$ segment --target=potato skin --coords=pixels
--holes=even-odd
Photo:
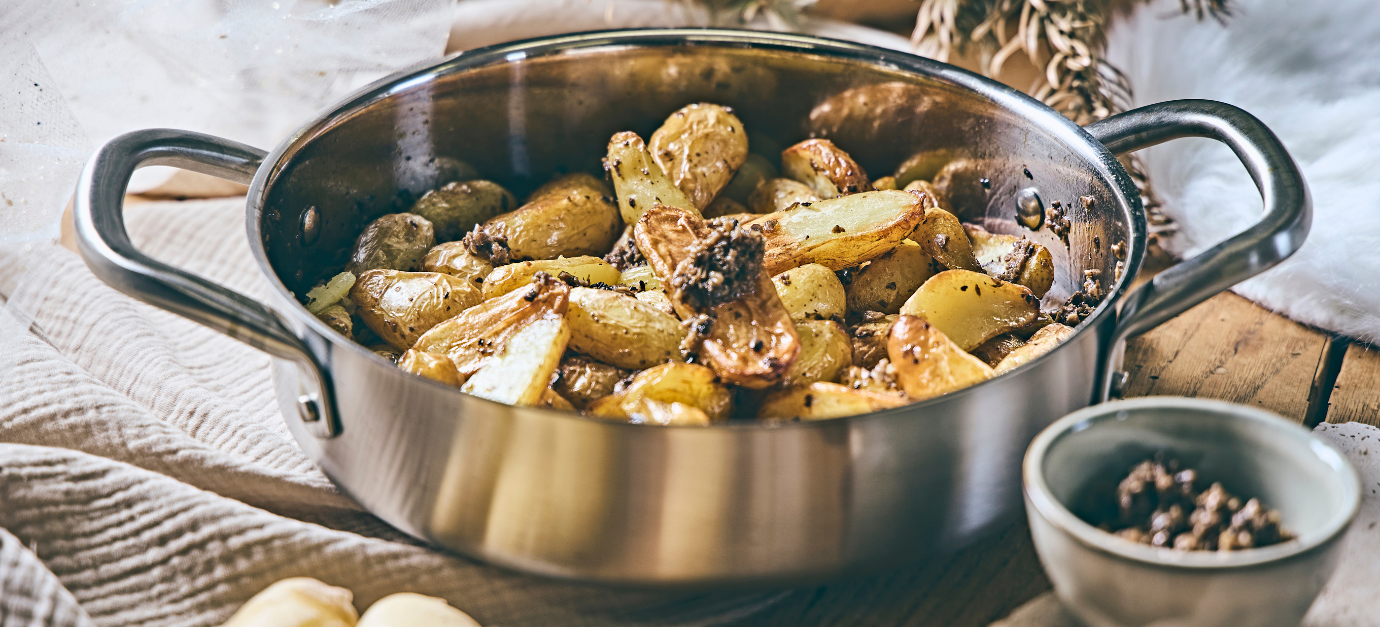
[[[474,227],[498,215],[511,211],[517,207],[516,200],[511,192],[496,183],[484,180],[472,180],[461,182],[452,182],[425,194],[410,208],[410,213],[422,216],[433,224],[437,241],[446,242],[458,240]]]
[[[584,355],[568,355],[562,359],[557,371],[558,378],[552,388],[576,408],[583,409],[596,400],[614,393],[616,385],[630,374],[630,372],[598,361]]]
[[[787,177],[806,184],[821,200],[872,190],[867,174],[852,158],[849,154],[826,139],[810,139],[785,149],[782,153],[782,171]]]
[[[473,255],[462,242],[446,242],[437,245],[428,251],[422,262],[423,271],[447,274],[473,283],[478,287],[482,287],[483,281],[495,268],[490,261]]]
[[[856,415],[905,405],[908,401],[899,394],[891,394],[851,388],[836,383],[816,382],[806,385],[794,386],[768,393],[760,407],[757,416],[761,419],[785,419],[818,420]]]
[[[819,201],[821,199],[807,185],[791,179],[783,178],[774,178],[765,181],[753,190],[747,199],[747,206],[752,213],[765,214],[788,210],[796,204]]]
[[[728,419],[733,403],[733,396],[730,390],[720,382],[719,378],[712,369],[699,364],[677,363],[666,363],[637,373],[622,392],[599,400],[589,407],[589,413],[604,417],[637,419],[642,401],[647,400],[668,404],[681,404],[701,410],[713,423]]]
[[[1005,333],[997,336],[983,343],[970,351],[973,355],[994,368],[1008,355],[1023,345],[1027,342],[1013,333]]]
[[[367,225],[356,240],[346,270],[357,276],[371,270],[379,269],[411,272],[418,269],[424,256],[435,244],[433,225],[423,217],[410,213],[386,214]]]
[[[497,298],[485,301],[434,327],[419,338],[412,348],[419,351],[448,355],[462,375],[469,376],[481,369],[517,329],[538,319],[563,317],[568,309],[569,288],[566,284],[548,275],[537,275],[528,288],[514,291]]]
[[[371,270],[361,275],[351,289],[350,298],[357,304],[359,317],[369,328],[388,344],[401,350],[409,349],[419,337],[438,324],[456,316],[479,302],[479,290],[471,283],[448,275],[436,273],[414,273],[389,270]]]
[[[613,183],[621,217],[627,225],[635,225],[641,215],[658,204],[679,208],[697,216],[701,215],[700,209],[670,178],[655,161],[640,136],[635,133],[626,131],[615,134],[610,140],[604,166]]]
[[[859,324],[851,330],[851,337],[853,365],[869,369],[873,368],[883,359],[887,358],[887,340],[891,327],[899,317],[898,315],[888,315],[883,320]]]
[[[891,251],[874,260],[856,274],[847,288],[847,309],[854,312],[877,311],[887,314],[899,313],[901,306],[910,295],[931,276],[942,269],[919,245],[907,239]]]
[[[844,287],[833,271],[819,264],[807,264],[774,276],[772,281],[783,304],[793,320],[799,322],[810,319],[821,319],[842,318],[846,313],[846,299]]]
[[[911,400],[919,401],[956,391],[993,377],[993,369],[962,349],[924,319],[902,314],[890,331],[888,338],[888,358],[895,368],[897,382]]]
[[[1010,371],[1035,359],[1052,350],[1064,341],[1074,335],[1075,329],[1058,323],[1054,323],[1044,327],[1032,335],[1027,343],[1011,351],[994,367],[995,373],[1000,374]]]
[[[761,229],[766,247],[763,262],[764,269],[773,275],[809,263],[818,263],[832,270],[850,268],[885,254],[913,232],[926,217],[922,194],[889,190],[860,193],[796,206],[789,210],[761,216],[748,223],[748,228]]]
[[[324,322],[330,327],[343,335],[347,338],[351,338],[353,330],[353,321],[349,312],[339,304],[333,304],[316,313],[316,317]]]
[[[984,271],[991,276],[1026,286],[1038,297],[1043,297],[1053,285],[1054,269],[1051,253],[1045,247],[1020,236],[993,234],[976,225],[964,225],[965,230],[971,242],[974,255]]]
[[[567,318],[571,324],[572,333],[570,344],[572,349],[605,363],[630,370],[640,370],[670,361],[683,360],[679,347],[686,333],[676,318],[631,296],[608,290],[576,287],[571,289]]]
[[[482,292],[484,300],[491,299],[527,285],[538,272],[544,272],[559,279],[563,272],[591,283],[603,283],[609,285],[618,285],[621,280],[621,272],[598,257],[584,256],[543,260],[518,262],[498,267],[484,279]]]
[[[828,320],[809,320],[796,323],[796,329],[801,341],[801,351],[785,378],[787,385],[800,385],[821,381],[837,382],[840,376],[852,363],[851,339],[841,325],[836,322]]]
[[[917,186],[910,191],[921,195],[925,213],[924,219],[908,237],[920,245],[926,253],[947,268],[980,271],[981,267],[974,254],[972,245],[962,224],[955,215],[944,209],[938,202],[938,196],[927,188],[926,184]]]
[[[494,217],[484,223],[483,230],[490,235],[504,237],[513,258],[518,260],[551,259],[562,256],[596,255],[601,256],[607,252],[622,232],[623,226],[614,198],[603,182],[587,174],[576,173],[563,176],[542,187],[523,205],[514,211]]]
[[[467,378],[458,371],[453,363],[447,356],[417,351],[409,349],[398,358],[397,363],[399,369],[439,382],[457,387],[461,386]]]
[[[648,150],[659,167],[699,210],[704,210],[730,181],[746,160],[748,153],[748,138],[741,121],[726,108],[719,105],[700,103],[687,106],[670,115],[648,141]]]

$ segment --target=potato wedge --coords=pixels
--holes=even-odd
[[[747,207],[752,213],[761,214],[768,214],[787,210],[801,203],[812,203],[821,200],[808,186],[795,180],[784,178],[774,178],[766,181],[757,187],[750,195],[747,202]]]
[[[765,182],[778,176],[777,168],[765,157],[756,153],[749,153],[743,165],[739,167],[734,177],[720,193],[720,198],[727,198],[746,205],[753,192]]]
[[[674,317],[675,313],[674,307],[669,298],[662,290],[657,289],[638,292],[635,295],[636,299]]]
[[[803,385],[819,381],[837,381],[842,372],[852,364],[852,351],[850,337],[839,323],[828,320],[810,320],[796,323],[796,330],[801,342],[801,351],[785,377],[786,385]]]
[[[662,289],[661,281],[649,265],[642,265],[640,266],[634,266],[623,271],[621,275],[620,284],[640,290],[653,290]]]
[[[772,280],[778,295],[790,316],[796,322],[812,319],[821,319],[825,320],[837,317],[841,318],[847,313],[845,309],[846,297],[844,287],[833,271],[821,265],[812,263],[801,266],[775,276]]]
[[[826,139],[811,139],[799,143],[784,150],[781,155],[783,174],[787,177],[805,184],[818,196],[825,200],[845,195],[868,191],[872,189],[867,173],[844,151]]]
[[[422,352],[448,355],[462,375],[469,376],[479,370],[517,329],[536,319],[564,317],[568,308],[569,288],[565,283],[548,275],[536,275],[528,289],[514,291],[497,298],[485,301],[438,325],[419,338],[412,348]]]
[[[641,405],[645,399],[664,404],[680,404],[697,409],[705,414],[712,423],[728,419],[733,402],[732,392],[721,383],[713,370],[702,365],[683,363],[666,363],[638,373],[623,391],[597,401],[590,406],[589,412],[594,415],[611,418],[623,418],[638,421],[638,413],[646,409]]]
[[[572,349],[605,363],[630,370],[640,370],[670,361],[682,361],[680,343],[686,333],[677,318],[633,297],[617,292],[599,289],[578,287],[571,289],[566,317],[570,321],[572,333],[570,344]]]
[[[575,173],[560,177],[539,189],[525,204],[513,211],[493,217],[482,225],[483,232],[490,237],[505,239],[507,248],[513,260],[552,259],[562,256],[602,255],[610,249],[624,229],[613,196],[603,182],[585,173]]]
[[[518,206],[512,193],[496,183],[484,180],[472,180],[461,182],[452,182],[424,194],[408,212],[424,217],[432,223],[438,242],[449,242],[458,240],[474,227],[498,215],[511,211]]]
[[[351,289],[350,297],[358,306],[358,315],[364,323],[386,343],[401,350],[407,350],[425,333],[438,324],[455,316],[480,302],[480,291],[474,284],[445,274],[403,272],[392,270],[371,270],[362,274]]]
[[[959,390],[992,377],[994,369],[962,349],[937,328],[922,318],[903,314],[892,327],[888,337],[888,356],[896,371],[895,375],[899,385],[910,399],[917,401],[931,398]]]
[[[466,377],[459,372],[450,358],[442,354],[426,353],[409,349],[398,358],[397,365],[401,370],[443,383],[458,387],[466,381]]]
[[[792,209],[758,217],[748,224],[749,228],[760,228],[766,243],[766,251],[763,262],[764,270],[772,275],[809,263],[818,263],[832,270],[852,267],[880,256],[896,246],[921,224],[927,215],[922,203],[924,196],[901,191],[872,191],[799,205]]]
[[[495,268],[490,261],[472,254],[462,242],[445,242],[430,249],[422,261],[422,271],[444,273],[468,281],[481,288],[484,280]]]
[[[916,243],[907,239],[885,254],[875,259],[855,274],[846,291],[847,309],[854,312],[875,311],[896,315],[907,298],[921,285],[942,268]]]
[[[931,181],[943,167],[956,158],[955,154],[950,149],[940,149],[927,149],[917,152],[902,162],[897,168],[894,175],[897,185],[903,188],[918,180]]]
[[[559,278],[563,272],[580,280],[608,285],[619,285],[621,281],[621,272],[600,258],[589,256],[576,257],[562,257],[555,259],[518,262],[498,267],[483,280],[483,301],[497,297],[530,284],[533,277],[540,271]]]
[[[628,371],[603,363],[582,355],[568,355],[562,359],[557,371],[558,377],[552,388],[576,407],[582,409],[597,399],[613,394],[618,383],[629,375]]]
[[[1058,323],[1053,323],[1041,329],[1031,336],[1027,343],[1009,352],[994,368],[996,374],[1004,373],[1027,363],[1048,352],[1070,337],[1075,333],[1075,329]]]
[[[1032,322],[1039,312],[1039,301],[1026,287],[993,278],[981,273],[964,270],[948,270],[932,276],[902,306],[900,314],[925,318],[964,351],[969,351],[998,335],[1016,330]]]
[[[704,210],[733,177],[735,173],[744,163],[748,154],[748,138],[741,121],[727,108],[716,104],[699,103],[686,106],[670,115],[650,138],[647,148],[658,166],[698,209]]]
[[[486,399],[517,406],[535,406],[541,401],[564,352],[570,336],[569,324],[562,318],[542,318],[530,322],[515,331],[503,344],[495,356],[463,384],[462,391]]]
[[[887,357],[886,343],[891,327],[899,316],[894,314],[885,316],[882,320],[860,324],[853,328],[850,333],[852,346],[853,364],[868,369],[874,368],[881,360]]]
[[[836,383],[816,382],[808,385],[794,386],[769,393],[759,408],[757,417],[764,419],[785,419],[818,420],[856,415],[902,406],[909,402],[901,395],[874,392],[869,390],[856,390]]]
[[[333,304],[316,313],[316,317],[324,322],[330,327],[343,335],[347,338],[351,338],[353,330],[353,320],[349,312],[339,304]]]
[[[1054,267],[1051,253],[1046,248],[1023,237],[990,233],[977,225],[965,225],[965,230],[972,245],[972,249],[976,259],[986,273],[999,279],[1023,285],[1030,289],[1035,296],[1043,297],[1052,286],[1054,278]]]
[[[973,355],[994,368],[1009,354],[1027,342],[1015,333],[1004,333],[987,341],[970,351]]]
[[[745,215],[755,217],[755,215],[750,212],[747,207],[732,199],[724,196],[718,196],[703,209],[703,214],[706,219],[721,218],[733,216],[743,216]]]
[[[356,240],[346,270],[358,277],[369,270],[380,269],[407,271],[414,271],[418,269],[424,256],[436,243],[433,225],[426,219],[410,213],[386,214],[367,225]]]
[[[667,403],[644,397],[626,401],[620,396],[610,396],[599,400],[589,406],[585,413],[589,415],[609,420],[632,422],[636,424],[654,424],[666,426],[710,426],[713,422],[705,412],[695,407],[678,402]]]
[[[925,192],[915,192],[923,195],[925,199],[925,218],[908,237],[920,245],[925,252],[946,268],[980,271],[981,267],[976,258],[966,232],[957,217],[935,204],[933,196]]]
[[[655,161],[640,137],[634,132],[621,132],[611,137],[604,166],[611,176],[616,194],[619,210],[624,222],[629,225],[635,224],[643,213],[657,204],[675,207],[699,216],[700,210]]]

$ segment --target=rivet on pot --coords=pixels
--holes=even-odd
[[[321,419],[321,415],[320,408],[315,398],[311,396],[304,395],[299,397],[298,404],[299,417],[303,422],[312,423]]]
[[[314,206],[310,206],[302,213],[300,224],[303,245],[310,246],[314,244],[318,239],[320,235],[320,219],[319,210]]]
[[[1044,219],[1044,207],[1036,189],[1032,187],[1028,187],[1019,191],[1016,196],[1017,214],[1017,220],[1024,226],[1032,231],[1040,229]]]

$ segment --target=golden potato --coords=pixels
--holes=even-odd
[[[595,400],[613,394],[617,384],[631,373],[582,355],[571,355],[562,359],[557,371],[558,377],[552,388],[576,407],[583,409]]]
[[[786,385],[802,385],[818,381],[837,381],[841,373],[852,364],[852,353],[850,337],[839,323],[828,320],[809,320],[795,324],[801,344],[801,351],[785,377]]]
[[[965,225],[965,230],[972,245],[972,249],[976,259],[986,273],[1002,280],[1024,285],[1037,297],[1043,297],[1052,286],[1054,279],[1054,267],[1052,257],[1048,249],[1023,237],[1009,235],[993,234],[976,225]]]
[[[993,369],[962,349],[937,328],[921,318],[903,314],[892,327],[888,337],[888,357],[895,370],[895,378],[910,399],[918,401],[953,392],[993,377]]]
[[[916,180],[911,182],[903,187],[904,191],[921,192],[925,194],[929,197],[928,202],[935,204],[940,208],[950,213],[954,213],[952,207],[948,202],[929,181],[923,180]]]
[[[481,627],[479,623],[467,614],[449,605],[444,599],[404,592],[388,595],[373,603],[360,618],[356,627],[411,627],[415,626],[438,627]]]
[[[594,402],[589,409],[590,414],[608,418],[624,418],[638,421],[638,415],[643,399],[665,404],[680,404],[700,410],[714,423],[728,418],[733,402],[732,392],[719,382],[719,378],[712,369],[698,364],[678,363],[667,363],[643,371],[635,375],[624,391]]]
[[[781,301],[792,319],[798,322],[809,319],[830,319],[836,317],[842,318],[846,313],[845,307],[846,299],[844,287],[833,271],[821,265],[812,263],[800,266],[775,276],[772,280]]]
[[[723,196],[718,196],[703,209],[703,214],[706,219],[723,218],[747,215],[755,217],[745,206],[730,198]]]
[[[662,289],[661,281],[649,265],[632,266],[624,270],[621,275],[621,284],[633,288],[640,290],[653,290]]]
[[[674,307],[669,298],[664,291],[658,289],[636,292],[635,296],[638,300],[670,315],[674,317],[675,313]]]
[[[757,417],[764,419],[786,419],[817,420],[857,415],[907,405],[907,400],[897,394],[880,393],[868,390],[856,390],[836,383],[816,382],[808,385],[796,386],[770,392],[759,408]]]
[[[798,204],[818,202],[820,199],[807,185],[791,179],[783,178],[773,178],[762,183],[748,196],[747,207],[752,213],[761,214],[768,214],[787,210]]]
[[[989,365],[995,368],[1001,360],[1016,349],[1024,345],[1026,341],[1014,333],[1004,333],[985,342],[970,351],[973,355]]]
[[[932,179],[935,190],[950,205],[945,209],[957,215],[976,216],[985,214],[988,202],[989,189],[981,183],[982,179],[988,176],[989,165],[985,161],[974,159],[956,159],[946,164]]]
[[[1027,343],[1009,352],[995,367],[996,374],[1001,374],[1016,368],[1037,358],[1048,352],[1070,337],[1075,333],[1074,329],[1063,324],[1053,323],[1041,329],[1031,336]]]
[[[647,149],[658,166],[698,209],[704,210],[733,177],[735,172],[744,164],[748,153],[748,138],[741,121],[725,107],[713,104],[700,103],[689,105],[672,114],[651,137]]]
[[[348,338],[352,337],[353,327],[353,321],[349,312],[339,304],[333,304],[316,313],[316,317],[324,322],[330,327]]]
[[[542,397],[536,405],[538,407],[567,411],[576,411],[577,408],[567,399],[549,387],[544,392]]]
[[[474,227],[500,214],[507,213],[518,206],[511,192],[494,182],[483,180],[471,180],[462,182],[452,182],[424,194],[408,212],[424,217],[432,223],[438,242],[448,242],[458,240]]]
[[[914,241],[935,260],[947,268],[980,271],[981,267],[977,261],[966,232],[957,217],[935,204],[931,195],[923,192],[915,192],[925,196],[925,218],[908,237]]]
[[[517,329],[537,319],[564,317],[568,308],[569,288],[565,283],[548,275],[537,275],[529,288],[510,292],[501,297],[485,301],[436,326],[419,338],[412,348],[417,351],[448,355],[462,375],[469,376],[479,370]]]
[[[629,225],[635,225],[643,213],[657,204],[675,207],[700,216],[700,208],[669,178],[655,161],[638,135],[631,132],[621,132],[612,137],[608,146],[608,154],[603,165],[610,174],[616,194],[619,210],[624,222]]]
[[[886,346],[890,328],[899,315],[886,315],[883,319],[857,325],[851,330],[853,364],[868,369],[874,368],[879,362],[887,357]]]
[[[397,365],[401,370],[443,383],[458,387],[462,385],[467,378],[458,371],[450,358],[442,354],[426,353],[409,349],[398,358]]]
[[[391,362],[395,363],[399,360],[402,353],[398,349],[383,343],[374,344],[368,345],[367,348],[377,355]]]
[[[901,189],[897,184],[895,177],[889,176],[885,176],[873,181],[872,185],[874,190],[894,190]]]
[[[625,401],[621,395],[602,398],[592,403],[585,413],[591,416],[622,422],[626,421],[638,424],[654,424],[666,426],[709,426],[714,422],[703,410],[680,402],[667,403],[644,397],[640,397]]]
[[[626,369],[639,370],[672,360],[681,361],[680,343],[687,333],[676,318],[632,296],[608,290],[578,287],[571,289],[566,317],[570,321],[572,334],[570,342],[572,349],[608,364]]]
[[[358,615],[352,603],[353,595],[349,589],[330,586],[315,579],[304,577],[295,577],[278,581],[259,592],[242,605],[222,627],[261,627],[265,625],[280,625],[324,627],[355,627]]]
[[[589,284],[601,283],[612,286],[621,284],[621,272],[598,257],[586,256],[576,257],[563,257],[555,259],[517,262],[497,268],[484,279],[482,293],[485,300],[497,297],[530,284],[533,277],[540,271],[559,278],[563,272]]]
[[[329,280],[314,287],[307,292],[305,306],[308,311],[314,314],[319,314],[327,308],[337,304],[342,299],[347,297],[357,278],[351,272],[343,272],[336,275]]]
[[[907,298],[932,275],[941,270],[929,255],[916,243],[907,239],[890,251],[874,260],[855,274],[846,291],[847,309],[854,312],[875,311],[895,315]]]
[[[845,195],[868,191],[872,189],[866,172],[844,151],[826,139],[810,139],[785,149],[782,153],[782,170],[785,176],[805,184],[818,196],[825,200]]]
[[[624,229],[618,209],[610,192],[602,181],[582,172],[563,176],[540,188],[525,204],[513,211],[492,218],[483,224],[482,231],[492,238],[503,237],[513,260],[538,259],[553,259],[561,256],[602,255],[610,249]]]
[[[897,185],[903,188],[918,180],[931,181],[944,166],[955,159],[955,154],[950,149],[923,149],[905,160],[897,167],[894,176]]]
[[[426,272],[434,272],[446,274],[468,281],[481,288],[484,280],[494,269],[493,263],[470,252],[463,242],[445,242],[430,249],[422,261],[422,269]]]
[[[921,195],[900,191],[875,191],[855,194],[796,206],[792,209],[761,216],[748,223],[749,228],[760,229],[767,245],[763,263],[765,271],[773,275],[809,263],[818,263],[832,270],[852,267],[885,254],[916,229],[926,217]]]
[[[398,349],[405,350],[412,346],[418,338],[438,324],[456,316],[480,302],[480,291],[474,284],[445,274],[403,272],[392,270],[371,270],[362,274],[351,289],[350,298],[358,305],[358,315],[365,324],[385,342]]]
[[[1026,287],[993,278],[981,273],[964,270],[948,270],[933,276],[912,295],[901,308],[901,314],[924,318],[963,350],[968,351],[1001,334],[1013,331],[1032,322],[1039,312],[1039,301]]]
[[[357,276],[374,269],[413,271],[418,269],[424,256],[436,243],[433,226],[427,219],[409,213],[383,215],[365,227],[355,242],[346,271]]]
[[[743,165],[738,170],[733,178],[729,183],[720,193],[720,198],[727,198],[743,204],[749,203],[749,198],[756,189],[768,180],[776,178],[778,174],[774,165],[765,157],[756,153],[749,153]]]
[[[570,336],[570,327],[564,318],[541,318],[530,322],[518,329],[504,342],[495,356],[464,383],[462,391],[486,399],[517,406],[536,406],[543,398],[564,352]]]

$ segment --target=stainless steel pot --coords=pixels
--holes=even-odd
[[[1311,223],[1309,194],[1295,164],[1272,133],[1251,115],[1219,102],[1183,101],[1151,105],[1083,128],[1008,87],[939,62],[867,46],[793,35],[715,30],[654,30],[595,33],[535,40],[469,52],[382,80],[303,126],[271,153],[188,131],[148,130],[122,136],[101,147],[83,172],[75,204],[80,251],[95,274],[125,293],[211,326],[274,355],[276,390],[288,425],[303,449],[337,485],[383,519],[413,536],[493,563],[546,575],[651,587],[816,581],[960,547],[1018,514],[1021,504],[1020,457],[1036,433],[1059,417],[1115,394],[1122,341],[1279,262],[1300,247]],[[674,428],[609,423],[564,413],[499,405],[411,375],[327,328],[292,297],[342,265],[344,252],[364,222],[402,208],[464,161],[521,194],[557,171],[593,169],[613,132],[631,129],[646,135],[672,110],[698,100],[734,106],[763,154],[813,135],[834,138],[872,172],[885,172],[918,148],[936,149],[969,161],[949,190],[965,219],[1015,233],[1018,203],[1060,204],[1071,222],[1066,245],[1047,225],[1030,236],[1054,252],[1059,271],[1051,298],[1067,298],[1091,273],[1108,296],[1069,341],[1036,361],[978,386],[908,407],[856,417],[786,425],[735,424],[710,428]],[[1254,178],[1266,202],[1262,222],[1127,293],[1145,255],[1146,223],[1137,193],[1115,156],[1185,135],[1213,138],[1230,145]],[[251,247],[278,300],[268,307],[140,253],[129,241],[122,219],[122,194],[133,170],[144,165],[171,165],[248,183],[247,228]]]

